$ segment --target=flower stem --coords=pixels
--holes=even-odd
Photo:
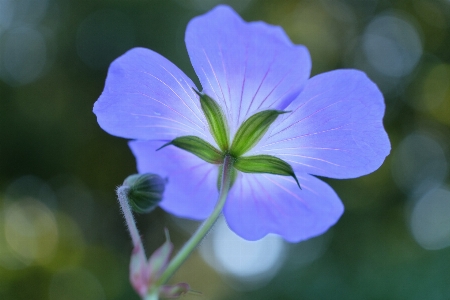
[[[141,246],[141,249],[143,249],[142,242],[131,210],[128,201],[127,193],[128,195],[129,187],[127,186],[121,186],[116,190],[117,194],[120,205],[131,237],[132,238],[133,246],[136,247],[137,245]]]
[[[158,280],[158,284],[162,285],[166,283],[174,273],[184,262],[195,249],[213,226],[222,212],[230,187],[233,162],[233,158],[227,154],[224,159],[221,186],[218,201],[212,213],[197,230],[194,234],[171,261],[166,269]]]
[[[143,300],[158,300],[159,298],[158,294],[157,292],[153,292],[151,293],[146,296],[145,297]]]

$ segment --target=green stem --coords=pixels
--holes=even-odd
[[[159,296],[156,289],[156,292],[152,292],[145,296],[146,297],[142,300],[158,300],[159,298]]]
[[[184,262],[195,249],[213,226],[217,220],[221,213],[227,197],[230,188],[233,163],[233,159],[230,155],[225,155],[222,174],[222,181],[218,201],[212,213],[197,230],[195,233],[171,261],[166,269],[158,280],[158,284],[161,285],[166,283],[174,273]]]

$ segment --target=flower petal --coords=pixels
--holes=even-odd
[[[203,92],[216,100],[226,111],[231,133],[234,134],[241,123],[255,112],[270,108],[275,109],[284,109],[300,92],[310,74],[311,62],[308,50],[302,45],[293,45],[281,28],[261,22],[246,23],[230,7],[221,5],[209,12],[190,21],[187,28],[185,40],[191,61],[203,87]]]
[[[385,106],[382,94],[374,83],[370,81],[363,72],[355,70],[338,70],[317,75],[309,80],[301,94],[285,109],[292,112],[279,117],[263,139],[249,154],[266,154],[276,156],[291,164],[295,171],[334,178],[352,178],[364,175],[372,172],[379,168],[390,151],[390,143],[382,122]]]
[[[218,167],[215,165],[207,163],[192,154],[178,148],[172,146],[156,151],[163,143],[156,141],[131,141],[129,144],[132,151],[137,160],[137,168],[140,173],[145,173],[149,172],[158,174],[164,178],[168,177],[168,182],[160,206],[165,210],[177,216],[195,219],[203,219],[209,216],[213,210],[218,197],[217,183]]]
[[[196,135],[204,139],[211,140],[206,121],[200,107],[198,97],[192,89],[195,85],[184,73],[168,60],[155,52],[142,48],[134,48],[115,60],[109,68],[104,90],[94,107],[94,111],[101,127],[110,134],[133,139],[153,139],[170,140],[183,135]]]
[[[302,186],[302,191],[292,178],[267,174],[240,174],[231,190],[224,208],[224,213],[227,223],[235,233],[248,240],[257,240],[270,233],[278,234],[288,241],[297,242],[322,234],[337,221],[343,212],[343,206],[337,195],[327,184],[312,176],[296,174]]]

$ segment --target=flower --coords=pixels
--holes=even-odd
[[[185,41],[191,61],[203,88],[203,92],[219,105],[228,124],[228,133],[231,141],[245,120],[262,111],[273,110],[286,112],[277,116],[260,140],[244,156],[269,155],[284,161],[291,166],[301,186],[301,191],[294,178],[271,174],[238,172],[223,211],[227,223],[234,232],[247,240],[258,240],[271,232],[280,235],[288,241],[297,242],[323,233],[339,219],[343,212],[343,206],[338,196],[328,185],[312,175],[343,179],[358,177],[372,172],[380,166],[390,151],[390,144],[382,123],[385,107],[383,97],[378,88],[363,72],[349,69],[331,71],[310,78],[311,60],[306,47],[292,43],[281,28],[261,22],[246,23],[228,6],[218,6],[209,12],[190,21],[186,31]],[[159,54],[147,49],[134,48],[115,60],[110,66],[104,90],[94,107],[100,126],[110,134],[133,139],[129,144],[136,158],[139,172],[157,173],[168,180],[163,201],[159,205],[167,211],[178,216],[195,219],[205,219],[213,210],[218,194],[218,164],[209,163],[178,147],[170,146],[155,150],[179,137],[191,136],[200,138],[216,148],[220,148],[202,109],[195,85],[180,69]]]

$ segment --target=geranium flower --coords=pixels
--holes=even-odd
[[[294,45],[281,28],[261,22],[246,23],[228,6],[219,6],[211,11],[190,21],[186,31],[185,41],[191,61],[203,88],[201,95],[207,95],[219,106],[227,125],[227,142],[231,143],[242,124],[252,116],[264,111],[282,111],[270,123],[267,131],[242,156],[270,155],[287,164],[296,173],[292,177],[266,173],[246,173],[238,171],[224,207],[223,213],[229,226],[235,233],[248,240],[257,240],[270,233],[275,233],[292,242],[303,240],[323,233],[338,220],[343,212],[343,206],[338,196],[328,185],[313,175],[344,179],[358,177],[372,172],[380,166],[390,151],[390,144],[382,123],[385,107],[383,97],[376,85],[361,71],[347,69],[328,72],[310,78],[311,60],[307,49],[301,45]],[[212,212],[218,195],[219,163],[208,162],[174,144],[156,150],[180,137],[197,137],[217,149],[227,151],[229,146],[219,143],[201,105],[196,85],[177,67],[159,54],[147,49],[134,48],[115,60],[110,66],[104,90],[94,107],[100,126],[111,134],[134,140],[129,145],[136,158],[139,172],[156,173],[168,179],[164,198],[160,205],[163,209],[177,216],[194,219],[204,219]]]

